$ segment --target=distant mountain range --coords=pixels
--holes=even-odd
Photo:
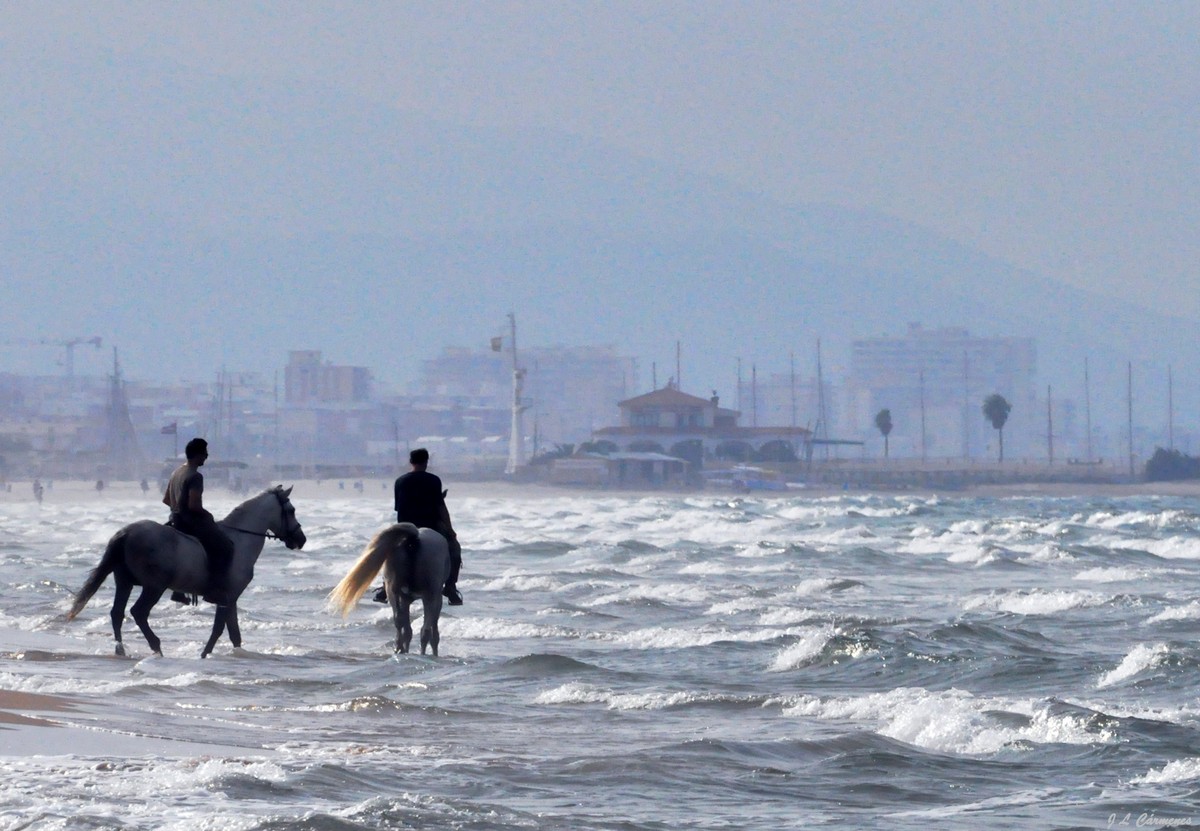
[[[0,122],[0,294],[10,337],[100,335],[117,347],[133,376],[208,378],[219,368],[277,370],[289,349],[316,348],[334,363],[365,365],[381,380],[400,384],[414,376],[420,361],[446,345],[485,346],[513,310],[527,345],[613,343],[642,362],[641,389],[649,389],[652,362],[660,384],[674,374],[676,342],[680,343],[684,389],[705,395],[715,387],[731,400],[737,358],[763,372],[785,372],[792,352],[803,375],[811,375],[817,338],[835,378],[856,337],[902,334],[908,322],[968,328],[973,334],[1035,336],[1042,384],[1055,386],[1056,396],[1081,398],[1084,356],[1090,358],[1096,419],[1124,420],[1125,361],[1134,361],[1135,392],[1147,426],[1165,424],[1166,366],[1176,367],[1175,407],[1179,423],[1194,423],[1200,396],[1191,378],[1200,361],[1195,322],[1158,315],[1031,274],[888,216],[827,205],[780,205],[724,183],[564,135],[506,133],[441,124],[331,91],[266,82],[250,84],[100,56],[80,56],[73,64],[34,64],[0,56],[0,103],[6,115]]]

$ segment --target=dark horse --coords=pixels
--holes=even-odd
[[[423,623],[421,631],[421,651],[424,655],[427,647],[437,656],[440,637],[438,623],[443,601],[442,589],[450,573],[449,547],[444,536],[429,528],[418,528],[410,523],[397,523],[379,532],[368,544],[363,553],[347,575],[329,594],[329,603],[345,617],[362,596],[380,570],[384,568],[384,580],[397,634],[394,651],[407,654],[412,638],[410,606],[419,597],[423,607]]]
[[[110,574],[114,576],[115,592],[111,613],[117,655],[125,655],[121,632],[127,602],[135,585],[144,587],[131,610],[131,615],[155,654],[161,655],[161,641],[149,627],[149,613],[166,590],[195,594],[204,593],[208,583],[207,557],[198,540],[171,527],[144,519],[124,527],[111,538],[101,559],[75,597],[66,619],[74,619]],[[234,543],[234,552],[228,574],[229,605],[217,606],[211,635],[200,657],[207,657],[227,626],[233,646],[241,647],[236,601],[252,580],[254,567],[269,534],[281,539],[289,549],[300,549],[307,542],[289,499],[291,488],[285,489],[280,485],[265,491],[235,508],[218,524]]]

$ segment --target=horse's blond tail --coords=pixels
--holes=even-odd
[[[389,554],[395,549],[401,538],[410,536],[414,528],[407,523],[393,525],[381,531],[368,543],[360,557],[348,573],[328,595],[328,602],[331,608],[346,617],[362,596],[383,566]]]

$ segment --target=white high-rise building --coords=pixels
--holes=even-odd
[[[880,409],[890,409],[893,430],[889,438],[891,456],[903,457],[995,459],[997,454],[997,433],[981,410],[986,396],[998,392],[1013,406],[1004,429],[1005,458],[1015,459],[1025,455],[1044,455],[1044,412],[1039,412],[1036,390],[1036,352],[1034,339],[1013,337],[972,337],[965,328],[951,327],[925,330],[919,323],[911,323],[905,336],[870,338],[853,342],[850,384],[853,402],[853,420],[868,444],[882,455],[883,440],[873,422]]]

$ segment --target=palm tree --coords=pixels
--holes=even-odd
[[[874,422],[885,440],[885,460],[889,455],[889,442],[888,438],[893,426],[890,409],[884,408],[879,411],[875,417]]]
[[[1011,404],[1001,395],[997,393],[993,393],[984,400],[982,407],[982,412],[995,429],[999,431],[999,462],[1003,463],[1003,429],[1012,408]]]

